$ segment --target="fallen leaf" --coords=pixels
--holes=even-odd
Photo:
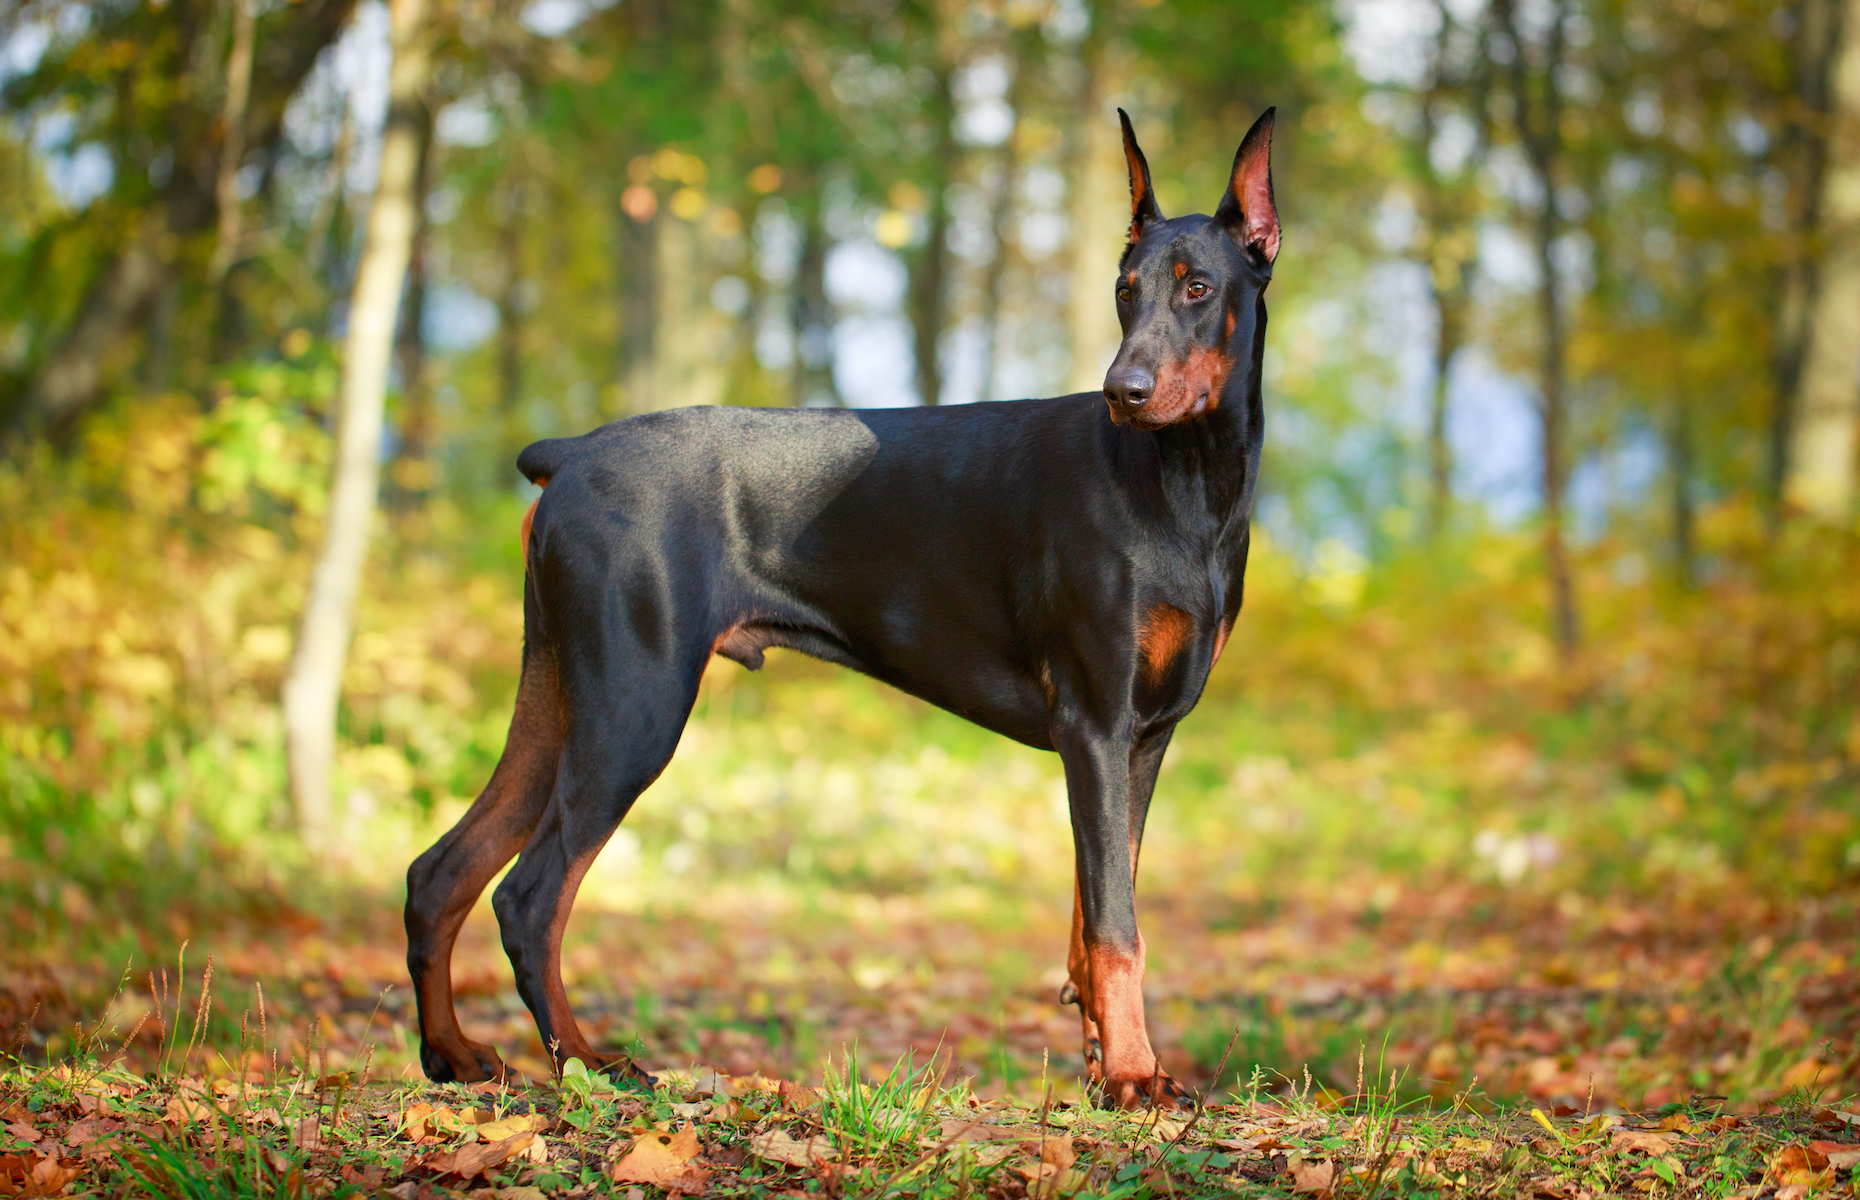
[[[831,1161],[837,1156],[830,1139],[823,1135],[818,1135],[799,1141],[779,1127],[753,1137],[750,1142],[751,1152],[762,1159],[800,1168],[810,1168],[821,1162]]]
[[[501,1140],[523,1132],[544,1132],[552,1125],[552,1119],[542,1114],[534,1113],[520,1116],[514,1115],[497,1120],[484,1122],[476,1126],[481,1139],[487,1141]]]
[[[0,1154],[0,1195],[25,1198],[54,1196],[81,1174],[81,1160],[42,1156],[23,1157],[15,1154]]]
[[[203,1122],[211,1120],[217,1111],[199,1092],[190,1090],[178,1090],[167,1102],[164,1119],[178,1125],[199,1121]]]
[[[1311,1193],[1321,1197],[1329,1195],[1335,1186],[1336,1178],[1335,1164],[1329,1160],[1310,1162],[1295,1158],[1288,1162],[1287,1171],[1293,1178],[1293,1192]]]
[[[1188,1125],[1188,1120],[1175,1120],[1159,1117],[1153,1123],[1153,1136],[1159,1139],[1172,1141],[1179,1137]]]
[[[1060,1193],[1076,1191],[1088,1180],[1085,1172],[1073,1169],[1077,1154],[1072,1137],[1044,1137],[1039,1142],[1039,1162],[1019,1168],[1020,1173],[1029,1180],[1029,1195],[1038,1198],[1049,1197]]]
[[[123,1127],[123,1122],[111,1118],[95,1117],[87,1117],[72,1124],[66,1132],[65,1137],[67,1144],[75,1147],[85,1145],[107,1135],[120,1131]]]
[[[1069,1168],[1077,1161],[1077,1154],[1072,1137],[1045,1137],[1039,1144],[1041,1163],[1061,1169]]]
[[[1837,1170],[1850,1168],[1860,1162],[1860,1144],[1846,1144],[1827,1141],[1810,1141],[1808,1150],[1825,1156],[1828,1166]]]
[[[29,1143],[35,1143],[41,1140],[43,1135],[30,1125],[19,1122],[12,1122],[5,1126],[6,1132]]]
[[[1617,1129],[1612,1134],[1612,1148],[1618,1151],[1629,1153],[1637,1152],[1659,1157],[1669,1154],[1677,1137],[1676,1133],[1669,1138],[1657,1132]]]
[[[969,1141],[1018,1140],[1026,1136],[1023,1132],[983,1123],[946,1119],[941,1122],[939,1129],[941,1138],[952,1144]]]
[[[651,1130],[636,1138],[630,1150],[612,1165],[609,1175],[614,1182],[656,1185],[670,1191],[701,1192],[709,1173],[691,1163],[702,1151],[694,1128],[688,1124],[675,1132]]]
[[[318,1117],[313,1115],[297,1119],[291,1126],[291,1143],[294,1147],[305,1150],[315,1150],[321,1148],[324,1141]]]
[[[417,1164],[442,1175],[455,1175],[468,1181],[528,1150],[537,1137],[536,1133],[527,1131],[498,1141],[473,1143],[426,1158]]]
[[[1661,1131],[1675,1131],[1683,1134],[1693,1132],[1693,1126],[1688,1117],[1683,1113],[1674,1113],[1663,1119],[1656,1128]]]

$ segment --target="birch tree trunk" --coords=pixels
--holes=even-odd
[[[1860,0],[1842,0],[1837,16],[1839,41],[1834,66],[1826,165],[1821,182],[1819,239],[1822,251],[1815,279],[1802,366],[1798,382],[1784,496],[1788,502],[1822,519],[1843,520],[1851,514],[1855,497],[1856,430],[1860,428]]]
[[[341,678],[352,631],[352,610],[364,566],[377,498],[385,391],[399,308],[415,227],[414,203],[420,146],[420,95],[430,69],[422,0],[390,0],[391,65],[388,114],[381,149],[379,177],[371,204],[350,306],[337,416],[336,453],[324,544],[315,570],[283,696],[290,790],[299,829],[306,842],[320,846],[331,843],[331,781]]]

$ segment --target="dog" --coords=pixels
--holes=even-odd
[[[1104,1105],[1187,1107],[1193,1098],[1162,1070],[1147,1034],[1142,989],[1146,954],[1133,903],[1139,847],[1157,775],[1175,726],[1196,704],[1240,609],[1263,431],[1261,377],[1268,286],[1281,239],[1269,164],[1275,110],[1268,109],[1245,136],[1214,214],[1164,218],[1128,117],[1119,110],[1131,190],[1131,223],[1114,290],[1123,337],[1101,393],[952,407],[875,410],[688,408],[655,412],[525,448],[517,466],[545,490],[523,519],[525,639],[518,696],[506,746],[485,791],[457,824],[410,866],[405,921],[425,1072],[435,1081],[500,1079],[505,1070],[494,1048],[466,1039],[454,1013],[449,961],[462,921],[492,876],[517,856],[493,903],[518,988],[559,1071],[566,1059],[638,1073],[631,1061],[603,1062],[576,1025],[560,975],[561,938],[581,879],[633,804],[671,759],[713,654],[755,670],[777,646],[861,671],[1019,742],[1059,753],[1067,782],[1077,868],[1065,1001],[1079,1006],[1090,1087]]]

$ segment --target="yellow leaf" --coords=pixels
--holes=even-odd
[[[656,1185],[671,1191],[700,1191],[707,1173],[690,1162],[702,1151],[694,1128],[688,1125],[674,1133],[654,1129],[638,1137],[629,1151],[614,1163],[609,1175],[615,1182]]]

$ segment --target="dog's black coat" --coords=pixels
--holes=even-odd
[[[1070,791],[1079,889],[1071,967],[1095,1078],[1117,1102],[1178,1093],[1159,1072],[1141,1025],[1141,944],[1134,913],[1134,861],[1157,769],[1175,724],[1192,709],[1239,610],[1263,428],[1260,382],[1267,283],[1279,233],[1255,237],[1259,182],[1271,114],[1248,137],[1217,215],[1163,221],[1126,122],[1133,188],[1133,236],[1116,289],[1126,337],[1103,394],[944,408],[852,411],[697,408],[658,412],[526,448],[518,467],[545,487],[528,534],[524,679],[505,757],[480,802],[409,871],[409,960],[421,1006],[424,1066],[434,1079],[479,1077],[501,1069],[491,1049],[464,1040],[452,1015],[447,963],[460,920],[491,875],[521,849],[494,902],[521,992],[557,1060],[593,1055],[569,1014],[559,975],[560,934],[581,875],[639,795],[670,759],[713,653],[759,668],[767,647],[786,647],[860,670],[1013,739],[1061,754]]]

